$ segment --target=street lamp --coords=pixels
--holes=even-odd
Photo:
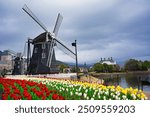
[[[76,47],[75,48],[75,52],[76,60],[76,69],[77,79],[79,79],[78,70],[78,65],[77,52],[77,42],[76,39],[74,43],[72,43],[72,46]]]

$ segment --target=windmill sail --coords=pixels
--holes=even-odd
[[[73,51],[66,46],[61,42],[57,40],[56,41],[57,48],[58,48],[66,54],[73,58],[74,60],[76,56],[76,55]]]
[[[57,18],[55,26],[53,32],[55,35],[56,38],[58,33],[58,32],[63,19],[62,15],[59,13]]]
[[[34,14],[27,6],[26,4],[25,4],[22,9],[31,17],[34,21],[42,27],[42,29],[46,31],[47,33],[48,31],[46,27]]]
[[[51,41],[50,49],[49,52],[49,56],[47,62],[47,66],[51,67],[49,66],[51,66],[52,58],[52,57],[54,53],[53,50],[54,52],[54,47],[56,44],[56,47],[69,56],[74,59],[76,58],[76,54],[70,49],[61,42],[58,40],[53,38]]]
[[[54,50],[55,40],[57,40],[56,37],[58,33],[59,29],[63,19],[62,15],[59,13],[57,18],[55,26],[53,32],[55,37],[52,37],[51,41],[50,48],[48,56],[47,65],[48,66],[50,67],[51,66],[52,58],[54,51],[53,53]],[[50,33],[50,35],[51,35],[51,34]],[[54,40],[54,38],[55,38],[55,39]]]
[[[51,38],[51,43],[49,45],[49,49],[47,62],[47,66],[51,67],[49,66],[51,66],[52,58],[54,51],[53,53],[55,44],[55,39],[53,38]]]

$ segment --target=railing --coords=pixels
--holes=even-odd
[[[139,77],[139,84],[138,89],[140,89],[143,91],[143,87],[146,86],[150,86],[150,79],[149,81],[150,77],[148,77],[148,80],[141,80],[141,77]],[[141,87],[142,88],[140,88],[140,87]]]
[[[42,78],[46,77],[44,78],[76,78],[76,73],[62,73],[58,74],[45,74],[31,75],[13,75],[9,77],[15,78],[19,77],[20,78],[33,77]]]

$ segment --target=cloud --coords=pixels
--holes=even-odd
[[[149,54],[150,46],[149,47],[150,39],[150,13],[149,0],[141,0],[143,1],[135,0],[130,1],[128,0],[124,1],[116,0],[69,0],[41,0],[24,0],[20,1],[16,0],[9,0],[5,1],[0,1],[0,26],[0,50],[6,49],[10,49],[23,52],[24,44],[28,37],[35,38],[39,34],[44,31],[21,9],[26,3],[29,7],[36,15],[46,26],[50,32],[52,31],[56,20],[57,14],[60,12],[64,17],[63,21],[58,34],[58,39],[74,51],[74,49],[70,44],[76,40],[77,40],[78,46],[78,57],[80,63],[89,62],[89,63],[97,61],[101,58],[108,57],[112,57],[118,60],[125,60],[129,58],[149,58]],[[56,51],[56,56],[59,60],[71,62],[74,61],[72,58],[67,58],[68,56],[59,51]]]

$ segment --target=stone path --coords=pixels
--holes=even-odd
[[[144,93],[148,98],[149,101],[150,99],[150,92],[144,92]]]

